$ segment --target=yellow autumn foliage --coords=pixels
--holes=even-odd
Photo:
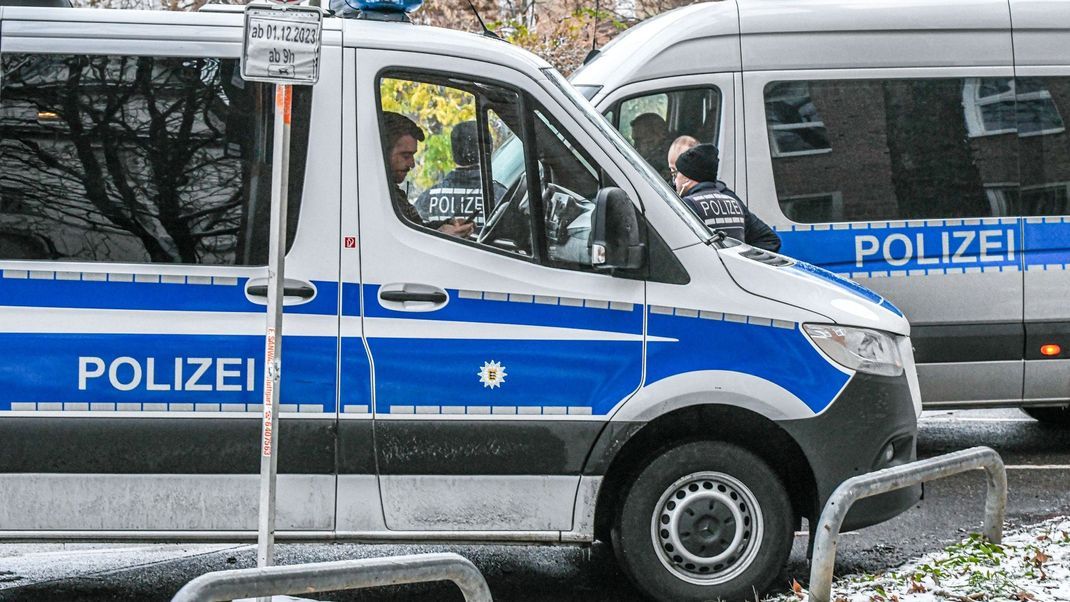
[[[419,146],[416,158],[416,166],[409,176],[410,182],[414,185],[416,194],[432,186],[455,166],[450,149],[450,133],[456,124],[475,119],[476,104],[474,96],[461,90],[441,85],[394,78],[382,78],[380,86],[381,103],[384,111],[397,112],[410,118],[424,131],[426,138]]]

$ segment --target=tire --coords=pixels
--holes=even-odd
[[[792,546],[794,514],[786,491],[778,476],[756,455],[738,446],[720,442],[702,441],[681,444],[655,457],[639,472],[626,494],[613,526],[613,543],[618,561],[638,587],[655,599],[667,601],[708,600],[753,600],[762,594],[785,565]]]
[[[1070,427],[1070,405],[1065,405],[1061,406],[1039,407],[1027,407],[1021,408],[1023,412],[1038,421],[1047,425],[1064,428]]]

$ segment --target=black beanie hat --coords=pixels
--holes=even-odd
[[[456,124],[451,131],[451,146],[453,161],[459,166],[467,166],[474,165],[479,162],[478,149],[478,126],[476,121],[467,121]]]
[[[717,176],[719,164],[719,153],[717,147],[710,143],[702,143],[687,150],[676,159],[676,169],[682,174],[692,180],[700,182],[713,182],[717,180]]]

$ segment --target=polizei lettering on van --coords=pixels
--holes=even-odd
[[[166,360],[159,362],[154,357],[138,358],[123,356],[108,360],[100,357],[82,356],[78,358],[77,378],[79,391],[86,391],[93,382],[107,383],[114,390],[123,392],[140,391],[184,391],[207,392],[211,391],[228,392],[254,391],[256,384],[255,358],[232,358],[176,357],[170,362]]]
[[[838,227],[801,225],[778,229],[786,253],[836,272],[851,275],[887,275],[893,273],[906,273],[910,275],[933,273],[959,273],[982,270],[1021,270],[1028,261],[1022,250],[1024,242],[1033,234],[1029,225],[1014,219],[992,220],[938,220],[934,225],[886,227],[881,224],[844,224]]]
[[[875,257],[892,266],[902,266],[914,261],[921,265],[989,263],[1015,260],[1015,231],[1009,228],[1001,230],[963,230],[939,232],[937,241],[932,233],[917,232],[912,235],[904,233],[892,233],[882,238],[875,235],[856,235],[855,240],[855,267],[864,267],[867,258]]]

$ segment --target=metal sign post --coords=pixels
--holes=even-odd
[[[317,8],[249,5],[245,13],[245,35],[241,65],[242,77],[247,80],[273,82],[275,86],[270,225],[267,312],[264,364],[262,427],[260,443],[261,471],[258,530],[258,567],[273,566],[278,436],[279,393],[281,381],[285,258],[288,193],[290,132],[293,85],[313,85],[318,81],[322,23],[322,12]]]
[[[274,535],[277,462],[277,427],[282,353],[284,272],[285,256],[285,234],[287,206],[289,147],[292,95],[292,85],[280,84],[275,87],[275,118],[273,148],[270,243],[269,248],[267,317],[261,444],[261,472],[258,531],[258,567],[267,567],[273,565],[273,541]]]

